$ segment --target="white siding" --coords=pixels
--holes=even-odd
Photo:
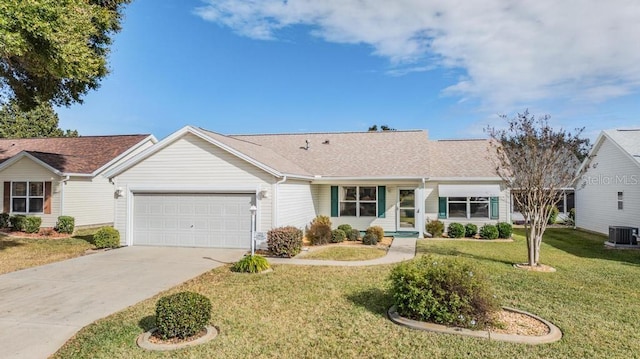
[[[575,195],[576,215],[576,226],[588,230],[608,234],[608,226],[625,226],[640,227],[640,167],[605,136],[600,147],[595,150],[595,155],[591,161],[591,165],[581,180],[577,182]],[[617,192],[623,192],[624,201],[622,210],[618,210],[617,203]]]
[[[84,226],[110,224],[114,222],[114,195],[115,187],[105,178],[101,176],[97,176],[92,178],[72,177],[64,185],[64,199],[63,214],[75,217],[75,226]]]
[[[115,203],[114,194],[116,187],[105,178],[101,173],[92,178],[80,177],[72,177],[66,182],[64,190],[64,197],[63,214],[75,217],[75,226],[88,226],[110,224],[114,224],[115,208]],[[108,168],[112,168],[120,164],[138,154],[154,144],[151,140],[147,140],[134,150],[124,156]]]
[[[36,216],[42,217],[42,227],[54,227],[60,214],[60,204],[61,192],[60,177],[29,158],[25,157],[0,172],[0,182],[13,181],[51,181],[52,185],[51,214],[40,214]],[[4,185],[0,189],[4,197]],[[0,207],[4,204],[0,202]],[[3,212],[6,210],[3,207]]]
[[[288,181],[278,186],[277,201],[278,206],[277,211],[277,220],[275,226],[293,226],[302,229],[316,217],[316,209],[314,190],[308,181]]]
[[[261,188],[273,193],[274,177],[249,163],[191,134],[187,134],[124,172],[115,178],[115,187],[124,187],[124,196],[116,199],[116,208],[115,225],[121,234],[122,242],[126,244],[128,190],[135,188],[162,188],[186,191],[192,189],[215,188],[213,189]],[[265,231],[270,229],[272,225],[272,195],[267,198],[258,198],[258,231]]]
[[[332,227],[336,227],[342,224],[350,224],[354,229],[364,230],[371,226],[380,226],[386,231],[392,232],[397,230],[397,212],[398,188],[412,188],[416,189],[420,186],[415,183],[399,183],[387,184],[383,183],[369,184],[352,184],[344,183],[344,185],[386,186],[386,197],[385,201],[386,209],[384,218],[372,217],[331,217]],[[319,207],[318,214],[329,216],[331,215],[331,185],[318,185],[318,199]]]
[[[482,182],[482,184],[499,184],[501,190],[499,198],[499,217],[497,220],[483,219],[439,219],[447,225],[452,222],[456,222],[464,224],[473,223],[479,226],[479,227],[485,224],[495,224],[498,222],[510,222],[510,191],[500,182]],[[439,203],[438,184],[446,184],[444,183],[434,182],[426,182],[425,201],[425,213],[427,221],[438,219]],[[455,184],[468,185],[477,184],[477,182],[464,182],[455,182]],[[454,184],[452,183],[446,183],[447,184]]]

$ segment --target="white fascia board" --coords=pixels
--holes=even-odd
[[[173,185],[161,185],[149,184],[147,185],[144,184],[131,186],[127,188],[129,192],[136,194],[137,193],[186,193],[250,193],[255,194],[257,191],[255,186],[193,186]]]
[[[592,157],[600,146],[605,137],[609,138],[609,140],[615,143],[615,141],[613,141],[608,137],[604,131],[601,131],[596,140],[588,155],[583,161],[579,167],[576,172],[576,175],[582,172],[585,168],[591,161]],[[576,178],[574,182],[578,180],[580,178]]]
[[[39,159],[25,151],[21,151],[21,152],[15,155],[1,164],[0,165],[0,171],[1,171],[15,163],[21,159],[25,157],[29,158],[34,162],[52,172],[57,175],[62,176],[67,175],[51,166]]]
[[[329,182],[352,181],[387,181],[385,180],[394,181],[400,181],[404,180],[417,181],[422,181],[423,178],[428,180],[428,177],[406,176],[353,176],[349,177],[327,176],[316,176],[312,178],[316,182]]]
[[[123,158],[139,148],[149,141],[151,141],[153,145],[158,142],[154,135],[150,135],[145,138],[133,146],[128,149],[124,152],[96,170],[90,175],[95,176],[108,169]]]
[[[497,177],[433,177],[427,178],[427,181],[432,182],[444,181],[449,182],[471,182],[476,181],[480,182],[491,181],[491,182],[496,181],[503,182],[502,178],[495,176]]]

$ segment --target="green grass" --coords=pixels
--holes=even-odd
[[[384,313],[393,301],[387,291],[387,277],[391,266],[351,267],[275,266],[272,273],[257,276],[232,274],[227,267],[219,268],[173,289],[169,293],[186,290],[202,293],[213,301],[212,323],[220,328],[220,336],[204,345],[167,353],[148,352],[135,347],[135,337],[153,326],[154,305],[158,297],[145,301],[84,328],[56,354],[55,358],[234,358],[246,357],[265,358],[413,358],[420,357],[443,358],[632,358],[640,353],[640,262],[640,252],[603,249],[604,237],[566,229],[550,229],[543,243],[541,261],[558,269],[555,273],[528,272],[513,268],[512,263],[526,261],[526,249],[521,230],[516,230],[515,242],[419,241],[418,253],[432,253],[437,256],[456,256],[475,263],[487,272],[503,304],[532,312],[552,321],[564,331],[564,338],[557,343],[532,346],[411,330],[392,324]]]
[[[4,236],[0,236],[0,274],[6,273],[59,261],[80,256],[84,254],[86,250],[93,247],[87,240],[91,237],[95,229],[89,230],[81,230],[71,238],[20,238]]]
[[[386,249],[366,247],[329,246],[329,247],[320,248],[309,252],[300,257],[306,259],[328,260],[351,261],[369,260],[379,258],[386,255],[387,251]]]

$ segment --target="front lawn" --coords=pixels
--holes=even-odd
[[[516,230],[515,242],[419,241],[418,253],[432,253],[438,256],[457,256],[476,263],[487,272],[504,304],[538,314],[559,326],[565,335],[559,343],[531,346],[410,330],[391,323],[384,313],[393,301],[386,291],[386,279],[391,266],[356,267],[274,266],[274,272],[260,275],[236,274],[223,266],[169,291],[190,290],[204,294],[213,301],[212,323],[220,328],[220,335],[210,343],[170,353],[147,352],[136,347],[134,342],[137,335],[153,326],[154,305],[158,297],[145,301],[84,328],[56,354],[55,358],[235,358],[244,357],[267,358],[414,358],[419,357],[460,358],[630,358],[640,352],[640,290],[640,252],[603,249],[604,237],[571,230],[554,228],[548,231],[541,254],[542,262],[557,268],[555,273],[526,272],[513,268],[512,263],[526,261],[526,249],[521,230]]]
[[[58,238],[21,238],[11,237],[4,235],[0,236],[0,274],[6,273],[10,272],[63,260],[83,255],[86,250],[93,247],[86,239],[92,235],[93,230],[80,231],[74,237],[62,239]]]
[[[356,261],[376,259],[384,256],[387,254],[387,250],[382,248],[365,246],[325,246],[325,247],[314,249],[298,257],[304,259],[330,260],[349,261]]]

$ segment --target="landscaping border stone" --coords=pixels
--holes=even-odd
[[[214,326],[208,325],[204,328],[206,329],[206,334],[192,341],[183,342],[174,344],[163,344],[150,342],[149,340],[151,336],[158,328],[151,329],[151,330],[141,334],[137,337],[136,344],[140,347],[147,350],[156,351],[166,351],[175,350],[183,348],[197,345],[205,343],[210,341],[217,337],[218,331]]]
[[[467,328],[452,327],[409,319],[401,316],[397,312],[395,304],[387,312],[388,318],[394,323],[414,329],[442,333],[460,335],[516,343],[535,345],[556,342],[562,338],[562,333],[559,328],[550,322],[530,313],[516,309],[507,307],[503,307],[504,310],[523,314],[535,319],[545,324],[549,329],[549,333],[542,336],[530,336],[498,333],[487,331],[465,329]]]

